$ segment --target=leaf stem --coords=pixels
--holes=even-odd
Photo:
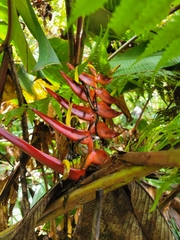
[[[67,33],[69,48],[68,47],[69,51],[69,62],[74,65],[75,65],[75,47],[74,36],[73,25],[72,25],[68,26],[68,28]],[[71,13],[71,7],[72,1],[70,0],[65,0],[66,11],[67,21],[67,25],[68,25],[68,21]]]
[[[112,54],[108,57],[109,62],[112,58],[113,58],[123,49],[139,37],[136,35],[134,36],[119,48]]]

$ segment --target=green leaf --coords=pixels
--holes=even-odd
[[[35,193],[32,199],[31,206],[32,208],[38,201],[46,192],[46,187],[44,183],[39,184],[38,187],[37,185],[35,189],[36,195]]]
[[[108,0],[104,5],[104,7],[110,11],[110,12],[114,12],[117,5],[118,6],[120,2],[120,0]]]
[[[87,1],[81,0],[77,0],[79,1],[75,1],[73,6],[72,8],[72,12],[71,16],[69,20],[69,25],[71,25],[78,17],[83,16],[81,17],[87,16],[94,12],[103,6],[104,3],[108,1],[106,0],[92,0],[90,4],[87,5]]]
[[[59,60],[57,56],[51,46],[42,29],[37,19],[33,9],[31,5],[29,0],[17,0],[19,1],[15,1],[15,4],[18,12],[21,16],[29,29],[31,33],[38,42],[39,46],[39,58],[37,63],[33,70],[36,71],[37,71],[45,67],[46,66],[53,64],[60,64]]]
[[[114,68],[120,64],[120,66],[116,72],[115,71],[115,76],[117,76],[144,72],[153,71],[155,70],[158,63],[162,57],[164,52],[163,51],[154,53],[149,56],[143,57],[145,58],[140,58],[147,46],[147,42],[144,42],[135,47],[130,49],[126,52],[125,53],[116,55],[110,62],[111,68]],[[175,65],[180,62],[180,56],[176,57],[178,58],[173,58],[171,61],[165,62],[160,66],[164,67],[167,67]],[[140,60],[138,62],[138,59],[142,59]]]
[[[48,97],[43,99],[42,99],[34,101],[34,102],[29,104],[29,106],[30,106],[37,109],[42,112],[42,113],[47,114],[48,110],[49,103],[49,99]]]
[[[179,38],[180,38],[180,31],[178,31],[179,27],[180,19],[180,15],[175,15],[173,19],[164,26],[158,33],[159,34],[154,35],[154,37],[150,42],[147,47],[144,53],[142,54],[140,59],[161,50],[166,48],[169,45],[175,40]]]
[[[166,50],[161,59],[157,65],[155,71],[156,72],[162,65],[167,63],[168,61],[177,57],[179,57],[180,53],[180,48],[179,50],[180,43],[180,39],[175,39],[177,40],[174,40]]]
[[[0,37],[3,41],[5,39],[7,31],[7,24],[3,22],[0,22]]]
[[[49,41],[52,47],[56,54],[62,65],[62,66],[67,68],[66,62],[67,63],[69,58],[68,57],[68,41],[60,38],[52,38],[50,39],[49,40]]]
[[[163,19],[167,16],[170,9],[170,5],[171,1],[169,0],[162,0],[158,1],[154,0],[150,0],[138,1],[134,2],[133,0],[121,0],[120,4],[116,9],[113,15],[109,25],[117,34],[119,36],[124,35],[125,31],[129,29],[133,31],[137,34],[139,34],[152,29]]]
[[[154,37],[150,42],[145,50],[142,54],[137,60],[138,61],[154,53],[165,49],[164,53],[161,58],[158,62],[154,73],[155,74],[160,67],[166,64],[169,60],[177,58],[179,59],[180,52],[179,49],[179,45],[180,31],[178,31],[180,19],[180,15],[175,15],[172,19],[172,20],[167,23]]]
[[[108,11],[108,10],[104,8],[101,8],[89,16],[89,19],[88,30],[91,35],[94,34],[98,36],[100,35],[102,29],[107,29],[108,24],[110,17],[111,19],[112,13]],[[117,39],[117,37],[115,33],[112,29],[109,29],[109,38],[116,39]]]
[[[0,5],[1,6],[7,7],[7,0],[1,0]]]
[[[36,63],[34,58],[30,50],[25,38],[18,18],[16,9],[15,8],[13,4],[12,9],[12,20],[13,18],[12,25],[12,33],[11,37],[15,47],[23,63],[25,68],[26,68],[27,72],[31,72],[34,67]]]
[[[35,77],[35,76],[28,74],[25,70],[22,65],[18,65],[17,67],[17,71],[21,87],[30,94],[33,94],[32,87],[33,81]]]
[[[20,25],[16,10],[13,4],[12,5],[12,20],[13,18],[12,25],[11,40],[12,40],[17,51],[27,71],[31,71],[35,65],[35,63],[36,63],[28,46],[26,40],[22,31],[21,25]],[[0,8],[0,19],[4,20],[2,21],[0,27],[0,39],[1,37],[4,41],[7,31],[8,18],[7,1],[1,1]]]
[[[7,23],[8,21],[8,11],[6,6],[4,6],[0,5],[0,19],[1,19],[5,22]]]
[[[95,45],[92,51],[88,61],[92,63],[92,64],[96,69],[96,71],[105,74],[103,75],[108,75],[108,74],[110,70],[110,65],[108,60],[108,56],[107,49],[108,39],[109,29],[107,29],[103,37],[102,30],[102,28],[99,36],[100,37],[98,37]]]
[[[20,119],[25,109],[25,106],[24,106],[17,108],[10,111],[4,114],[0,114],[0,119],[1,121],[4,117],[5,122],[4,120],[3,123],[6,127],[8,125],[11,120],[12,122],[12,119],[18,118]]]

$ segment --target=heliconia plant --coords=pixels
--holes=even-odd
[[[91,74],[83,72],[79,77],[80,84],[75,81],[62,71],[60,71],[62,76],[76,95],[82,100],[86,102],[86,106],[81,106],[73,103],[71,106],[71,113],[81,119],[89,122],[88,130],[81,130],[67,125],[35,109],[30,109],[54,129],[76,144],[82,144],[87,146],[87,153],[82,162],[81,169],[69,168],[67,173],[67,167],[65,164],[68,162],[63,159],[59,160],[37,149],[23,140],[11,134],[2,128],[0,128],[0,134],[5,138],[14,144],[22,150],[42,163],[50,168],[74,181],[78,181],[80,178],[85,176],[86,170],[91,164],[102,166],[109,158],[109,156],[104,149],[94,147],[94,141],[98,139],[105,139],[118,137],[120,133],[110,129],[105,122],[105,119],[111,119],[120,115],[122,112],[113,110],[109,105],[114,104],[118,105],[118,100],[110,95],[109,93],[103,86],[99,87],[98,84],[105,85],[112,81],[112,78],[107,77],[97,73],[93,66],[89,67]],[[64,108],[68,110],[71,103],[48,88],[46,88],[47,92]],[[68,64],[70,69],[74,69],[74,65]]]

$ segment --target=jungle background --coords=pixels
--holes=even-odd
[[[0,98],[1,102],[0,113],[0,165],[0,239],[144,239],[180,239],[179,187],[180,145],[180,116],[179,112],[180,98],[179,74],[180,64],[180,32],[179,28],[180,18],[180,2],[167,0],[147,0],[143,1],[123,0],[94,1],[52,0],[47,1],[35,0],[0,0]],[[34,109],[75,129],[88,130],[89,122],[74,116],[72,103],[94,110],[98,123],[101,119],[111,130],[110,139],[94,138],[95,154],[89,164],[87,147],[79,141],[75,141],[47,124],[35,113]],[[79,98],[78,94],[73,92],[60,70],[79,84],[79,77],[82,72],[91,73],[93,81],[97,75],[113,80],[100,87],[112,96],[116,104],[109,104],[105,111],[111,106],[111,110],[118,112],[118,116],[109,118],[108,114],[102,117],[92,105]],[[63,163],[63,171],[58,172],[56,167],[48,168],[43,156],[38,159],[34,154],[34,148],[54,157]],[[66,111],[46,88],[68,100],[69,106]],[[71,180],[73,169],[83,172],[83,177]],[[107,154],[105,163],[98,162],[102,152]],[[98,83],[90,87],[83,83],[86,89],[97,90]],[[9,140],[4,134],[4,129],[12,134]],[[28,147],[30,152],[26,149],[20,139],[29,143]],[[104,136],[105,124],[101,134],[95,129],[95,134]],[[83,161],[88,164],[85,171],[82,165]],[[98,95],[98,101],[102,96]]]

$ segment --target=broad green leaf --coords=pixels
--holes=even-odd
[[[62,66],[58,66],[60,70],[60,67],[63,68],[61,67],[68,69],[66,64],[68,61],[68,41],[60,38],[53,38],[49,39],[49,41],[52,47],[56,54],[62,65]]]
[[[28,46],[21,28],[17,14],[17,12],[13,4],[12,5],[12,20],[13,18],[12,25],[11,40],[12,40],[17,51],[27,71],[31,71],[35,65],[35,61],[30,50]],[[7,31],[7,25],[4,24],[7,23],[8,25],[8,16],[7,3],[6,1],[2,1],[0,5],[0,19],[4,20],[2,21],[0,25],[0,38],[5,39]]]
[[[7,7],[0,5],[0,19],[7,23],[8,21],[8,12]]]
[[[180,0],[174,0],[173,2],[172,0],[171,6],[174,7],[180,4]]]
[[[0,39],[4,40],[6,36],[7,32],[7,24],[6,24],[2,22],[0,22]]]
[[[12,20],[13,18],[12,25],[12,33],[11,37],[15,47],[25,67],[27,72],[31,72],[34,67],[36,63],[34,58],[29,48],[25,38],[20,24],[19,21],[16,9],[15,8],[13,4],[12,9]]]
[[[89,19],[88,30],[91,35],[94,34],[98,36],[100,35],[102,29],[107,29],[108,24],[109,20],[111,17],[112,13],[108,11],[108,10],[104,8],[101,8],[89,16]],[[109,31],[110,38],[114,39],[118,38],[117,37],[115,33],[111,28]]]
[[[21,86],[23,90],[24,90],[30,94],[33,94],[32,87],[33,82],[35,78],[35,76],[28,74],[25,70],[22,65],[18,65],[17,67],[17,71],[20,83]]]
[[[116,72],[115,71],[115,76],[124,75],[150,71],[154,71],[163,54],[163,52],[157,52],[143,58],[139,61],[136,59],[139,59],[145,49],[146,49],[147,43],[146,41],[122,54],[119,54],[114,57],[110,62],[111,67],[113,68],[119,65],[120,63],[120,66]],[[173,58],[172,60],[167,62],[163,64],[163,67],[166,67],[175,65],[180,62],[180,57],[176,57],[178,58]]]
[[[87,16],[94,12],[103,6],[104,3],[108,1],[106,0],[93,0],[90,2],[92,3],[87,5],[87,1],[81,0],[77,0],[79,1],[75,1],[74,4],[72,8],[72,12],[71,16],[69,20],[69,25],[71,25],[78,17],[83,16],[81,17]]]
[[[52,65],[48,67],[44,69],[43,68],[43,72],[48,80],[49,81],[55,86],[58,86],[63,83],[63,80],[60,75],[60,70],[61,68],[57,65]]]
[[[133,0],[121,0],[120,5],[116,7],[116,9],[113,15],[109,26],[116,32],[118,36],[120,36],[124,34],[126,30],[130,29],[136,33],[137,34],[143,33],[152,29],[163,19],[168,15],[168,11],[170,10],[170,5],[171,1],[169,0],[159,0],[161,1],[151,0],[138,1],[134,2]]]
[[[7,7],[7,0],[1,0],[0,2],[0,6]]]
[[[18,12],[21,16],[29,29],[31,33],[38,42],[39,46],[39,58],[37,63],[33,70],[36,71],[37,71],[45,67],[46,66],[53,64],[60,64],[59,60],[57,56],[51,46],[42,29],[37,19],[34,11],[31,5],[29,0],[17,0],[19,1],[15,1],[15,4]]]

